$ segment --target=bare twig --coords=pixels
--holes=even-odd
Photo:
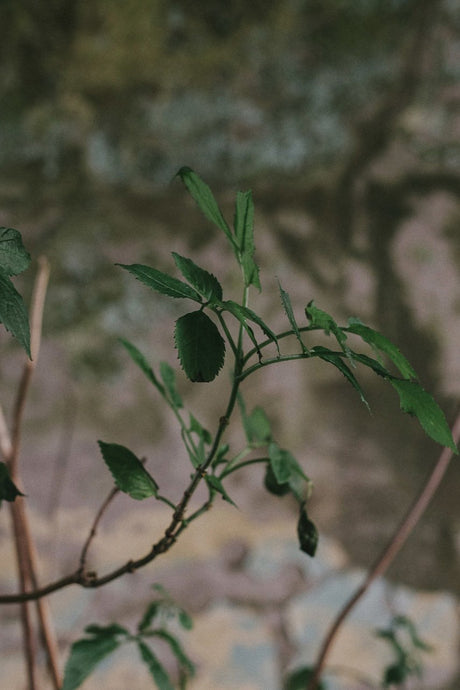
[[[312,678],[309,683],[308,690],[317,690],[320,677],[333,642],[344,621],[348,615],[376,579],[385,573],[402,547],[423,514],[442,480],[454,453],[450,448],[444,448],[440,455],[436,464],[429,476],[422,489],[383,551],[370,569],[364,581],[344,606],[335,619],[323,643],[317,660]],[[452,429],[452,436],[457,445],[460,439],[460,414],[459,414]]]
[[[88,551],[91,543],[96,534],[98,525],[104,513],[112,501],[119,491],[118,487],[114,487],[111,491],[103,503],[98,511],[91,527],[90,532],[83,546],[80,557],[80,566],[79,570],[83,573],[86,568],[86,560]]]

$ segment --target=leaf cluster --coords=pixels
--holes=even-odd
[[[380,629],[376,631],[377,636],[386,641],[390,646],[394,656],[396,659],[385,668],[383,676],[383,686],[386,687],[405,683],[410,677],[414,676],[421,677],[423,668],[421,658],[421,654],[433,651],[432,647],[420,638],[415,625],[412,620],[405,616],[399,615],[393,618],[389,627],[385,629]]]

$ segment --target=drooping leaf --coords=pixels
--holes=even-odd
[[[234,250],[238,249],[228,225],[223,216],[210,188],[193,170],[188,167],[182,167],[177,174],[183,182],[200,209],[207,218],[223,231],[229,240]]]
[[[133,361],[141,370],[154,386],[158,389],[161,394],[164,394],[164,390],[154,373],[152,368],[144,356],[134,344],[123,338],[118,338],[119,342],[124,346]]]
[[[304,354],[308,354],[309,350],[305,345],[302,339],[294,314],[291,302],[289,295],[282,287],[279,281],[278,282],[282,305],[291,326]]]
[[[279,495],[288,492],[282,487],[287,487],[300,502],[304,502],[310,485],[310,481],[293,455],[288,451],[279,447],[277,443],[271,442],[268,447],[269,459],[269,466],[273,473],[273,477],[278,487],[276,487],[268,470],[265,477],[268,490]]]
[[[3,269],[0,269],[0,321],[5,327],[20,343],[25,350],[29,357],[31,357],[30,348],[30,334],[28,316],[22,297],[17,291],[10,279]]]
[[[264,485],[268,492],[278,496],[283,496],[290,492],[290,487],[287,481],[283,483],[279,483],[271,466],[270,463],[267,463],[264,478]]]
[[[209,301],[213,302],[222,300],[222,286],[214,275],[196,265],[193,261],[174,252],[172,252],[175,262],[185,279],[202,295]]]
[[[212,437],[210,432],[202,426],[200,422],[190,413],[190,418],[189,431],[196,433],[201,440],[202,440],[204,444],[210,445],[212,441]]]
[[[359,383],[351,370],[343,361],[340,355],[328,349],[321,346],[316,346],[309,351],[312,356],[317,356],[337,367],[346,378],[358,392],[362,401],[370,411],[370,408],[363,391]]]
[[[180,667],[191,677],[195,674],[195,666],[184,651],[182,646],[177,638],[164,629],[159,629],[155,631],[155,636],[163,639],[168,644]]]
[[[141,640],[138,640],[137,643],[140,654],[143,661],[146,665],[151,675],[159,690],[174,690],[174,687],[170,678],[164,667],[148,646]]]
[[[349,326],[345,330],[359,336],[367,343],[377,350],[387,355],[398,369],[403,377],[409,379],[418,377],[410,364],[395,345],[380,333],[365,325],[355,319],[349,319]]]
[[[255,340],[253,332],[248,326],[247,320],[249,320],[257,324],[268,338],[275,344],[279,353],[278,341],[275,334],[255,312],[250,309],[231,300],[227,300],[222,303],[222,307],[236,317],[247,331],[257,350],[258,348],[257,343]]]
[[[0,462],[0,507],[3,499],[9,502],[13,502],[17,496],[25,496],[19,490],[11,479],[8,470],[7,466],[4,462]]]
[[[17,275],[27,269],[31,261],[31,257],[24,247],[22,241],[21,234],[16,230],[12,228],[0,227],[0,268],[9,276]]]
[[[100,662],[107,656],[115,651],[121,643],[117,636],[117,632],[103,629],[100,632],[95,634],[90,638],[86,638],[79,640],[72,645],[69,657],[65,667],[62,690],[75,690],[82,685],[82,684]]]
[[[205,479],[209,486],[221,495],[223,499],[232,505],[237,508],[238,507],[234,501],[230,497],[226,491],[220,479],[213,475],[206,475]]]
[[[117,265],[134,275],[138,280],[159,293],[175,298],[188,298],[201,304],[202,300],[198,292],[187,284],[154,268],[139,264],[125,265],[118,263]]]
[[[337,324],[333,318],[326,312],[316,307],[312,299],[307,306],[305,312],[311,326],[322,329],[326,335],[333,334],[337,340],[341,348],[347,356],[352,360],[351,352],[346,343],[347,335]]]
[[[265,412],[260,406],[256,406],[249,415],[247,419],[247,427],[250,442],[267,443],[272,439],[271,425]]]
[[[363,354],[352,351],[353,357],[354,360],[366,366],[371,369],[380,376],[384,378],[392,377],[390,373],[380,362],[375,359]]]
[[[177,390],[176,381],[176,374],[174,369],[167,362],[163,361],[160,364],[160,375],[166,390],[168,392],[170,400],[173,406],[178,409],[183,407],[182,399]]]
[[[187,377],[194,382],[208,382],[214,379],[223,365],[225,353],[225,343],[215,324],[203,311],[199,310],[184,315],[177,320],[174,335],[175,342],[181,364]]]
[[[99,446],[104,460],[113,476],[116,485],[120,490],[129,495],[136,500],[142,500],[151,496],[157,496],[158,486],[153,477],[149,474],[135,454],[123,446],[118,444],[109,444],[98,440]]]
[[[259,269],[254,259],[255,248],[254,241],[254,208],[251,190],[244,192],[237,192],[235,208],[234,227],[236,237],[239,250],[238,255],[243,271],[245,286],[253,285],[260,290]]]
[[[297,530],[300,548],[304,552],[309,556],[314,557],[317,548],[318,540],[318,532],[316,526],[309,518],[304,504],[300,508],[300,513],[297,525]]]
[[[303,666],[290,672],[284,682],[283,686],[283,690],[305,690],[308,686],[309,682],[313,679],[314,668],[307,666]],[[319,681],[317,685],[317,690],[326,690],[326,687],[322,681]]]
[[[451,449],[456,453],[458,452],[449,427],[442,411],[430,394],[425,391],[417,382],[392,378],[388,379],[399,394],[401,410],[417,417],[422,427],[431,438],[442,445]]]

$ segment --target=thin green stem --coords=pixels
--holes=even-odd
[[[222,315],[222,311],[215,311],[221,325],[235,357],[238,357],[238,351],[237,347]]]
[[[315,353],[308,354],[301,354],[283,355],[258,362],[240,373],[238,380],[241,383],[245,379],[251,374],[260,369],[264,367],[283,362],[306,359],[315,356]]]
[[[235,465],[230,468],[227,466],[224,471],[220,474],[219,479],[221,480],[227,476],[240,469],[247,466],[254,464],[266,463],[269,459],[266,457],[257,458],[244,461]]]

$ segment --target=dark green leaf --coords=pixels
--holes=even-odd
[[[305,666],[290,672],[283,684],[283,690],[306,690],[310,681],[312,680],[314,671],[313,668]],[[322,681],[319,681],[316,687],[317,690],[326,690],[326,687]]]
[[[167,642],[171,650],[176,658],[179,665],[189,676],[193,676],[195,672],[195,666],[193,663],[185,653],[179,641],[172,635],[164,629],[155,630],[155,636],[159,637]]]
[[[279,288],[282,304],[287,317],[295,335],[301,347],[301,349],[304,354],[308,354],[309,350],[308,349],[303,342],[294,314],[292,306],[289,295],[282,287],[279,281],[278,282]]]
[[[318,534],[316,526],[309,518],[304,505],[301,505],[299,518],[297,526],[297,530],[300,547],[300,549],[308,555],[314,557],[317,548],[318,540]]]
[[[271,442],[268,447],[270,467],[273,472],[274,478],[279,486],[287,485],[289,489],[299,501],[304,501],[308,492],[310,481],[293,455],[288,451],[279,447],[275,442]],[[267,471],[266,479],[269,483],[271,478]],[[280,488],[277,495],[282,495]]]
[[[358,392],[361,399],[368,409],[370,410],[369,406],[365,398],[364,393],[359,383],[354,375],[347,365],[343,361],[340,355],[328,349],[321,346],[316,346],[309,351],[312,356],[317,356],[337,367],[346,378]]]
[[[223,499],[232,505],[237,508],[238,507],[235,503],[230,497],[226,491],[220,479],[213,475],[206,475],[205,478],[208,485],[214,490],[221,494]]]
[[[252,330],[248,328],[247,319],[257,324],[268,338],[275,343],[279,354],[278,340],[275,334],[256,313],[250,309],[231,300],[222,302],[222,307],[236,317],[247,331],[256,347],[258,347],[253,334]]]
[[[316,307],[313,300],[311,300],[305,310],[306,314],[311,326],[322,329],[326,335],[333,334],[337,340],[344,353],[352,360],[351,353],[346,343],[347,336],[345,332],[338,326],[333,317],[324,311]]]
[[[145,611],[141,620],[138,625],[138,631],[143,632],[148,629],[151,625],[155,617],[159,614],[163,607],[163,602],[158,600],[150,602]]]
[[[0,269],[0,321],[5,327],[20,343],[30,358],[30,336],[28,316],[22,297],[16,290],[8,276],[3,269]]]
[[[225,233],[233,248],[236,249],[235,241],[209,186],[189,167],[182,167],[177,174],[182,180],[191,195],[205,216]]]
[[[149,474],[140,461],[133,453],[122,445],[105,443],[99,440],[98,442],[103,458],[114,478],[116,486],[122,491],[137,500],[142,500],[151,496],[157,496],[158,486],[153,477]]]
[[[213,302],[222,300],[222,288],[216,277],[212,274],[196,265],[192,260],[173,252],[174,259],[177,266],[186,280],[202,295],[209,301]]]
[[[276,479],[279,484],[283,484],[288,482],[291,472],[290,460],[293,458],[289,451],[282,449],[275,443],[273,442],[269,444],[268,451],[270,461],[270,465],[272,469]]]
[[[183,629],[190,630],[193,628],[193,621],[190,615],[184,610],[180,608],[178,610],[178,618],[179,622]]]
[[[174,334],[175,342],[181,364],[187,377],[194,382],[208,382],[214,379],[223,365],[225,353],[225,343],[216,326],[206,314],[200,310],[183,315],[177,320]]]
[[[398,369],[404,378],[418,378],[410,364],[395,345],[384,336],[378,332],[354,319],[350,319],[348,328],[343,330],[359,335],[362,339],[374,348],[381,352],[386,354]]]
[[[267,463],[264,478],[264,485],[267,490],[271,493],[278,496],[283,496],[290,492],[290,487],[287,481],[283,483],[279,483],[271,466],[269,463]]]
[[[186,283],[168,275],[154,268],[139,264],[125,265],[118,263],[117,265],[128,271],[144,284],[162,294],[175,298],[188,298],[200,303],[202,302],[200,295],[191,287]]]
[[[449,427],[442,411],[429,393],[428,393],[415,381],[402,380],[394,378],[390,378],[389,380],[398,393],[400,400],[400,406],[403,411],[416,416],[428,436],[442,445],[451,449],[456,453],[458,452]]]
[[[17,275],[25,270],[29,266],[31,259],[29,254],[25,249],[22,242],[21,234],[16,230],[12,228],[0,227],[0,268],[9,276]]]
[[[175,370],[166,362],[162,361],[160,364],[160,375],[166,389],[169,395],[170,400],[174,408],[178,408],[179,409],[183,407],[182,399],[177,390],[176,383],[176,377]]]
[[[113,635],[98,635],[90,639],[82,639],[74,643],[71,648],[70,654],[65,667],[62,690],[74,690],[82,684],[100,662],[119,647],[120,641]]]
[[[153,370],[144,356],[137,348],[137,347],[130,342],[122,338],[119,338],[119,342],[123,345],[134,362],[159,391],[163,396],[164,390],[154,373]]]
[[[254,208],[251,190],[244,192],[237,192],[235,210],[234,227],[239,249],[239,258],[243,271],[245,286],[253,285],[260,290],[259,269],[254,259],[255,250],[253,229],[254,219]]]
[[[404,682],[407,678],[408,674],[407,670],[404,664],[396,664],[388,666],[385,670],[384,677],[384,684],[387,686],[395,685],[399,685]]]
[[[117,623],[113,623],[108,625],[104,626],[97,624],[91,624],[85,627],[85,633],[102,637],[112,637],[118,635],[122,635],[126,636],[129,635],[129,631],[125,628]]]
[[[387,378],[391,376],[390,372],[378,361],[366,355],[358,353],[352,350],[352,355],[354,360],[372,369],[376,373],[380,376]]]
[[[142,659],[148,668],[151,675],[159,690],[175,690],[169,676],[165,669],[151,650],[145,643],[140,640],[137,643]]]
[[[24,496],[24,494],[19,491],[11,479],[8,470],[6,463],[0,462],[0,507],[3,499],[9,502],[13,502],[17,496]]]

